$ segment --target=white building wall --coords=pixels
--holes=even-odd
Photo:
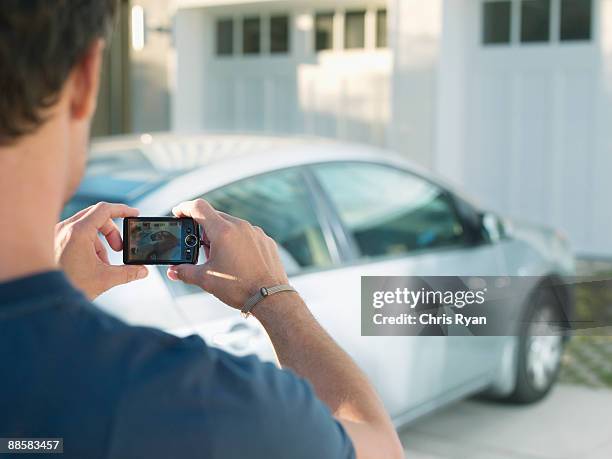
[[[173,127],[177,130],[205,129],[310,134],[383,145],[387,145],[387,129],[391,115],[391,83],[392,61],[390,49],[375,49],[374,26],[376,9],[385,7],[385,2],[377,0],[341,2],[321,1],[263,2],[232,5],[178,8],[176,28],[177,70],[173,111]],[[247,57],[238,52],[231,56],[216,56],[214,51],[216,19],[234,17],[236,45],[240,48],[241,37],[239,24],[244,16],[262,16],[263,53]],[[366,50],[345,50],[342,38],[344,9],[367,9]],[[290,53],[286,55],[271,55],[267,52],[268,18],[274,14],[289,14],[291,25]],[[335,11],[335,38],[334,49],[316,53],[314,49],[314,14],[318,11]]]
[[[205,34],[207,24],[206,17],[201,9],[178,9],[175,14],[174,37],[175,37],[174,78],[171,84],[172,99],[171,110],[171,125],[173,130],[180,131],[197,131],[204,129],[204,86],[207,82],[207,75],[204,68],[204,56],[212,50],[212,44],[201,39]]]
[[[432,153],[433,169],[443,176],[459,184],[465,184],[464,165],[466,154],[467,132],[467,120],[465,114],[465,108],[468,103],[468,96],[465,89],[468,83],[467,76],[470,32],[476,25],[476,21],[470,13],[469,3],[473,0],[456,0],[445,3],[441,20],[443,32],[440,41],[438,65],[436,71],[435,123],[434,146]]]
[[[394,59],[392,82],[392,122],[390,126],[391,132],[389,146],[395,150],[429,168],[433,168],[433,152],[435,147],[437,88],[437,80],[439,69],[442,28],[443,0],[391,0],[389,4],[390,18],[390,38]]]
[[[131,66],[130,92],[131,96],[131,132],[166,131],[170,128],[170,117],[169,72],[168,63],[171,53],[171,12],[169,2],[157,0],[139,0],[133,4],[140,6],[144,9],[144,46],[140,49],[135,49],[132,45],[130,54]]]

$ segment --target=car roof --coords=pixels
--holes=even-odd
[[[188,178],[204,168],[227,171],[235,175],[236,180],[261,169],[273,170],[311,163],[341,161],[367,161],[391,163],[441,184],[447,188],[453,188],[415,163],[380,147],[303,135],[282,135],[219,133],[152,133],[98,138],[93,141],[86,177],[77,193],[82,196],[95,196],[105,199],[122,200],[128,202],[140,199],[152,191],[180,176]],[[247,166],[256,163],[255,168]],[[109,190],[115,190],[109,195]]]
[[[202,134],[194,135],[183,135],[168,133],[149,134],[118,136],[94,139],[91,146],[86,175],[77,193],[81,197],[94,197],[112,200],[133,201],[177,177],[220,161],[247,155],[273,151],[285,146],[298,143],[297,139],[293,140],[261,136],[215,135]]]
[[[158,169],[164,171],[183,171],[190,170],[230,159],[237,159],[265,154],[267,156],[299,151],[312,155],[324,150],[326,155],[332,153],[344,157],[348,151],[358,150],[362,152],[376,150],[379,155],[390,152],[374,147],[311,136],[288,136],[257,134],[240,134],[206,133],[192,134],[170,133],[146,133],[144,134],[97,138],[92,143],[91,158],[95,160],[103,156],[108,157],[129,151],[138,151]]]

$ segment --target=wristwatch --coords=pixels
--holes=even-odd
[[[263,287],[259,289],[259,291],[247,299],[241,310],[241,314],[245,319],[249,317],[254,306],[260,302],[267,297],[274,294],[282,292],[297,292],[291,285],[285,284],[269,287]]]

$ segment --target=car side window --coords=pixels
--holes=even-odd
[[[330,253],[310,195],[310,191],[300,171],[296,169],[287,169],[241,180],[212,191],[202,196],[218,210],[248,221],[252,224],[260,227],[277,242],[281,260],[288,275],[294,275],[305,269],[326,267],[332,264]],[[201,292],[200,288],[168,280],[167,283],[174,296],[183,296]],[[166,278],[164,266],[162,276]]]
[[[314,167],[314,172],[321,185],[330,198],[347,230],[352,235],[362,257],[391,256],[418,251],[466,244],[464,228],[449,196],[445,191],[433,184],[408,172],[385,165],[361,162],[320,164]]]
[[[328,267],[331,263],[331,257],[307,186],[299,169],[288,169],[245,179],[210,192],[203,196],[216,209],[248,221],[252,224],[260,227],[279,244],[288,272],[311,268]]]

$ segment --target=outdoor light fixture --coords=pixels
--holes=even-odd
[[[142,6],[136,5],[131,8],[131,31],[132,47],[135,51],[139,51],[143,49],[145,44],[145,23],[144,10]]]
[[[296,25],[298,29],[299,30],[305,32],[303,31],[308,31],[312,30],[313,26],[313,20],[312,15],[308,14],[302,14],[297,17],[296,21]]]

